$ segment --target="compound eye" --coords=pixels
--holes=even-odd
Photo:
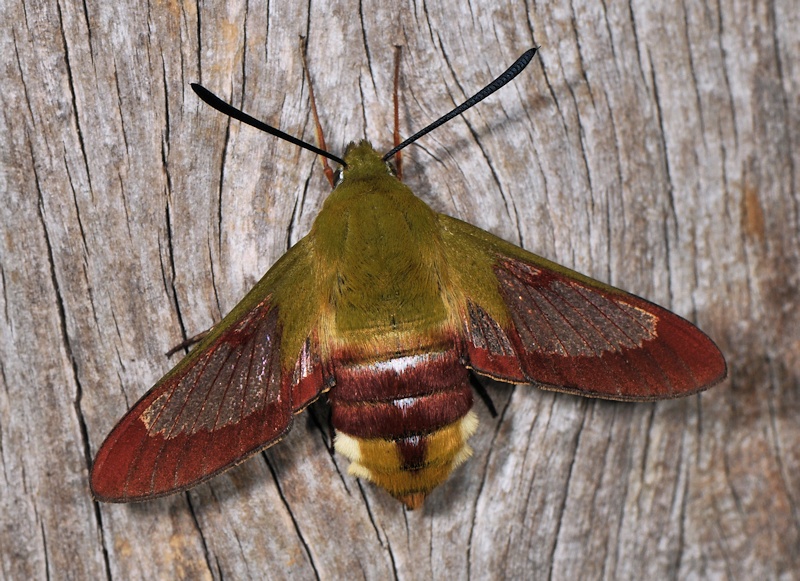
[[[344,176],[343,169],[339,167],[334,173],[334,188],[341,184],[342,180],[343,182]]]

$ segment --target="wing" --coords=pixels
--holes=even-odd
[[[470,367],[478,373],[506,381],[536,383],[542,388],[607,399],[643,401],[684,396],[703,390],[721,381],[726,375],[726,364],[717,346],[699,329],[684,319],[650,302],[594,280],[527,252],[471,225],[446,216],[440,216],[448,263],[456,266],[459,272],[450,272],[464,296],[454,301],[461,306]]]
[[[309,251],[302,240],[277,262],[258,284],[210,333],[197,347],[135,404],[110,433],[98,452],[90,474],[93,495],[101,501],[122,502],[155,498],[191,487],[240,462],[257,451],[278,441],[290,428],[293,416],[331,385],[323,373],[314,327],[314,289],[308,273]]]

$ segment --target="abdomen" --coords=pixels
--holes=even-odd
[[[411,508],[419,507],[427,494],[446,479],[454,468],[469,457],[471,450],[466,441],[476,430],[478,419],[471,410],[473,399],[467,371],[454,344],[431,347],[400,355],[384,356],[371,361],[357,360],[339,360],[335,370],[336,386],[328,394],[332,412],[332,422],[336,432],[335,449],[351,460],[349,473],[377,484]]]

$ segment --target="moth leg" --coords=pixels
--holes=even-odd
[[[393,106],[394,104],[394,143],[393,147],[397,147],[401,143],[399,128],[399,88],[400,78],[401,46],[397,45],[395,48],[394,73]],[[396,176],[398,180],[402,181],[402,151],[395,153],[394,161]]]
[[[317,142],[318,147],[326,151],[327,149],[321,124],[319,119],[314,92],[307,60],[306,41],[305,37],[300,36],[300,44],[303,66],[309,89],[310,104],[314,120]],[[323,172],[333,188],[335,184],[334,173],[330,166],[326,157],[320,156],[321,161],[323,165]]]
[[[480,378],[477,374],[470,372],[469,376],[471,385],[488,409],[492,418],[496,418],[498,414],[492,400]]]
[[[336,435],[336,431],[332,421],[333,415],[332,416],[330,405],[327,404],[323,406],[327,422],[328,432],[328,446],[332,454],[334,450],[334,444]]]
[[[330,406],[321,397],[313,402],[306,408],[307,416],[307,425],[313,429],[319,430],[329,454],[333,455],[334,451],[335,430],[332,420],[332,415],[330,411]]]
[[[208,329],[204,331],[186,339],[180,343],[176,345],[166,352],[166,357],[170,357],[175,354],[182,349],[186,349],[198,343],[206,337],[210,333],[211,329]]]

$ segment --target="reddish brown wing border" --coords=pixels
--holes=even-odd
[[[564,276],[560,273],[505,257],[495,265],[500,291],[513,324],[505,333],[518,358],[520,369],[526,380],[547,389],[618,400],[645,401],[685,396],[704,390],[723,380],[727,372],[724,358],[715,344],[699,329],[681,317],[643,299],[615,289],[606,291]]]
[[[496,289],[489,293],[484,289],[469,289],[469,279],[463,281],[467,299],[464,316],[470,368],[478,373],[509,382],[534,383],[545,389],[616,400],[645,401],[685,396],[704,390],[723,380],[727,373],[724,357],[713,341],[694,325],[675,314],[646,300],[593,280],[527,252],[468,224],[443,216],[447,230],[456,234],[448,248],[449,253],[466,253],[450,257],[453,264],[470,264],[477,279],[496,281]],[[468,252],[487,254],[488,260],[480,261],[467,257]],[[471,298],[482,295],[487,304]]]
[[[233,466],[259,450],[278,441],[290,428],[293,414],[321,392],[323,382],[320,362],[307,341],[293,372],[284,373],[281,368],[280,327],[277,307],[271,305],[268,296],[237,322],[233,323],[215,338],[210,337],[152,388],[117,424],[101,447],[92,466],[91,487],[95,497],[106,502],[124,502],[150,499],[187,489]]]

